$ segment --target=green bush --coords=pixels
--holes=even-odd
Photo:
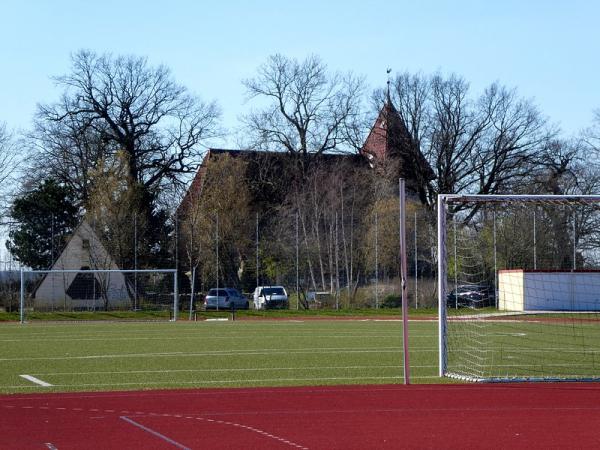
[[[402,304],[401,296],[393,294],[389,294],[384,298],[382,304],[381,302],[381,307],[384,308],[397,308],[401,306]]]

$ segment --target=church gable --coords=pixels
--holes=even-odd
[[[362,147],[359,154],[323,154],[315,157],[313,164],[317,164],[327,170],[327,166],[334,167],[338,160],[343,159],[362,170],[368,166],[372,168],[386,166],[390,176],[405,178],[407,189],[417,195],[421,202],[426,203],[427,182],[435,178],[434,173],[421,151],[412,141],[410,134],[397,111],[388,99],[381,110]],[[266,187],[255,174],[265,172],[271,181],[283,179],[280,174],[263,170],[255,170],[255,167],[279,167],[291,162],[293,156],[288,153],[248,150],[209,149],[192,182],[178,208],[178,215],[184,216],[190,205],[199,199],[207,176],[208,164],[211,158],[226,155],[235,158],[244,158],[248,163],[249,180],[259,181],[252,186],[262,188]],[[270,192],[265,194],[268,199],[273,200],[280,196]],[[259,200],[262,194],[254,189],[253,200]],[[285,191],[285,185],[281,188]],[[274,193],[283,194],[278,191]]]

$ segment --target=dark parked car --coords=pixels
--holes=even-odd
[[[481,284],[473,284],[471,285],[459,285],[447,295],[447,308],[454,308],[466,307],[471,308],[480,308],[492,306],[495,306],[495,299],[493,294],[493,290],[490,286]]]
[[[206,295],[204,303],[205,309],[248,309],[249,303],[245,297],[234,288],[220,288],[216,289],[210,289],[207,295]]]

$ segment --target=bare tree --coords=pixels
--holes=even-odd
[[[143,196],[140,185],[132,180],[128,173],[127,159],[123,152],[118,152],[113,161],[100,160],[95,170],[90,172],[92,188],[86,207],[86,213],[87,219],[92,226],[111,256],[120,268],[128,268],[133,267],[135,256],[135,247],[137,243],[131,231],[146,230],[146,217],[143,213]],[[137,237],[141,244],[145,237],[141,231]],[[142,249],[145,245],[139,245]]]
[[[0,123],[0,198],[4,199],[7,195],[9,189],[8,182],[10,178],[15,172],[20,162],[17,159],[17,150],[16,152],[13,136],[7,129],[5,124]]]
[[[304,160],[310,155],[342,150],[350,147],[361,117],[360,106],[363,80],[349,73],[344,75],[329,73],[325,64],[315,55],[300,61],[277,54],[270,57],[265,64],[259,67],[257,77],[243,81],[250,98],[259,98],[268,103],[264,108],[252,111],[244,117],[244,122],[252,137],[254,145],[259,148],[282,149],[290,153],[301,155]]]
[[[247,162],[240,158],[234,158],[227,155],[213,155],[206,164],[205,176],[201,185],[191,187],[184,200],[179,211],[180,227],[184,252],[191,271],[195,268],[199,269],[197,276],[200,277],[201,284],[216,283],[218,270],[219,281],[238,286],[245,271],[245,261],[250,251],[254,226],[250,209],[249,191],[246,179]],[[219,251],[219,262],[217,266],[216,247]],[[216,237],[218,219],[218,240]]]
[[[600,168],[600,109],[594,110],[594,118],[591,126],[583,130],[581,134],[580,143],[582,150],[586,154],[588,163]]]
[[[90,196],[92,174],[100,161],[107,161],[115,156],[115,146],[103,138],[104,133],[88,126],[91,116],[82,114],[68,116],[59,121],[50,120],[38,117],[34,124],[34,129],[28,134],[26,142],[30,149],[31,158],[28,165],[28,178],[33,181],[45,179],[51,177],[70,187],[77,195],[78,204],[85,204]]]
[[[475,158],[478,178],[474,185],[475,190],[482,194],[490,194],[502,192],[512,188],[516,181],[525,179],[531,170],[531,166],[540,164],[539,155],[547,146],[557,132],[549,127],[546,120],[531,101],[519,98],[515,90],[510,90],[497,84],[493,84],[485,90],[479,101],[479,115],[486,125],[482,137],[477,143]]]
[[[392,83],[392,99],[406,128],[412,151],[424,153],[437,177],[429,182],[429,201],[433,203],[438,193],[473,193],[490,194],[503,192],[513,187],[518,180],[526,178],[535,163],[539,165],[538,152],[544,149],[555,133],[531,101],[519,98],[516,92],[494,83],[487,88],[481,96],[475,98],[470,94],[468,82],[454,74],[447,77],[437,74],[432,76],[405,73],[397,76]],[[385,93],[380,90],[374,94],[379,106],[385,100]]]
[[[51,157],[67,147],[66,159],[75,158],[79,169],[84,170],[89,166],[88,155],[96,157],[98,153],[123,151],[127,159],[130,177],[150,192],[156,192],[164,183],[180,181],[181,175],[193,172],[196,168],[202,142],[215,134],[219,111],[214,103],[204,103],[174,81],[169,70],[165,66],[151,67],[145,58],[130,56],[114,57],[108,54],[99,55],[90,51],[80,51],[72,56],[72,69],[70,74],[56,78],[57,84],[65,89],[60,101],[51,105],[40,105],[38,113],[38,126],[39,144]],[[63,173],[67,177],[73,174]]]

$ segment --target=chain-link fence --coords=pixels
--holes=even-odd
[[[192,242],[189,233],[180,235],[180,273],[195,274],[196,299],[213,287],[235,287],[251,298],[257,286],[284,286],[289,296],[289,308],[294,309],[368,309],[399,307],[401,303],[399,251],[399,210],[397,197],[392,197],[369,209],[368,213],[352,215],[352,211],[326,211],[315,219],[300,211],[291,211],[273,221],[273,214],[255,213],[244,223],[245,235],[236,237],[224,225],[226,213],[219,211],[205,217],[204,226],[196,238],[199,249],[194,259],[189,247]],[[411,307],[432,307],[436,305],[436,241],[434,215],[430,210],[413,202],[408,206],[407,223],[407,244],[409,303]],[[192,282],[182,283],[182,292],[186,292]]]
[[[227,287],[236,288],[248,298],[252,308],[254,291],[260,286],[283,286],[289,295],[288,308],[293,309],[371,309],[400,307],[401,301],[399,251],[399,209],[397,197],[392,196],[377,202],[366,210],[352,210],[351,205],[332,211],[325,210],[316,217],[303,210],[253,213],[249,216],[232,218],[232,213],[223,211],[202,212],[202,224],[192,234],[188,218],[178,215],[168,218],[157,233],[144,222],[135,220],[122,230],[107,230],[85,220],[68,233],[60,234],[57,227],[50,227],[46,239],[40,239],[33,251],[48,255],[48,264],[42,270],[133,270],[176,269],[178,274],[179,308],[186,311],[202,309],[203,298],[210,288]],[[429,209],[413,201],[408,204],[406,217],[409,307],[432,307],[436,305],[436,241],[434,215]],[[0,308],[6,312],[18,311],[20,290],[20,265],[13,254],[7,253],[11,262],[0,274]],[[34,292],[41,280],[32,275],[27,282],[27,292]],[[94,309],[103,309],[96,301]],[[34,302],[26,307],[36,309]]]

